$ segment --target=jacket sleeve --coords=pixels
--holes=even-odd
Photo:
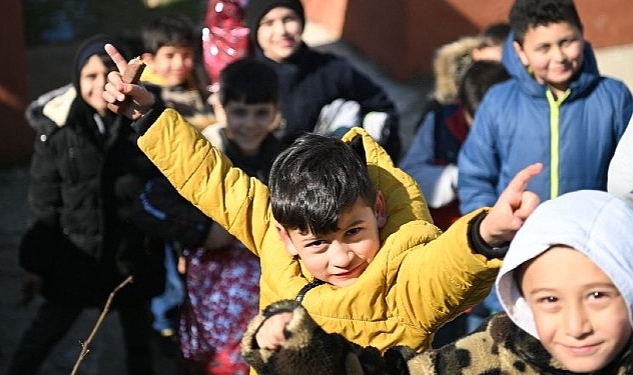
[[[427,332],[435,332],[443,325],[483,300],[490,291],[502,262],[497,258],[489,258],[477,252],[470,240],[469,233],[482,210],[478,210],[459,219],[445,232],[435,239],[426,242],[411,249],[402,260],[396,283],[396,304],[399,308],[403,323],[418,327]],[[416,229],[403,227],[403,231]]]
[[[30,219],[31,223],[21,242],[19,249],[19,261],[21,266],[31,272],[40,273],[45,269],[51,256],[50,251],[55,247],[50,244],[56,243],[61,234],[59,219],[59,214],[62,205],[61,190],[61,180],[55,162],[56,158],[48,141],[50,134],[38,131],[36,135],[30,169],[30,182],[28,196]]]
[[[226,229],[258,256],[264,243],[278,243],[280,247],[284,247],[276,231],[269,201],[268,188],[258,179],[248,177],[242,170],[233,167],[231,161],[217,149],[189,124],[184,119],[180,114],[172,109],[168,108],[161,112],[157,119],[138,140],[138,145],[166,177],[181,195],[214,221]]]
[[[633,205],[633,170],[631,167],[633,164],[633,126],[630,125],[633,123],[633,117],[632,117],[622,137],[619,141],[614,154],[609,166],[607,186],[609,192],[626,200],[629,204]]]
[[[500,125],[495,123],[488,107],[492,102],[487,95],[478,110],[468,136],[461,149],[458,159],[458,197],[460,201],[460,210],[463,215],[479,208],[493,206],[498,196],[496,189],[501,167],[496,144],[497,133],[496,127]]]
[[[337,374],[374,375],[386,374],[386,369],[380,353],[376,348],[370,347],[364,348],[349,341],[337,333],[327,333],[312,319],[308,313],[298,302],[291,300],[282,300],[272,304],[251,321],[242,339],[242,355],[249,365],[259,374],[293,375],[312,374],[332,375]],[[292,312],[292,318],[285,328],[286,342],[276,350],[263,349],[258,347],[255,337],[262,324],[267,318],[283,312]]]
[[[448,165],[444,166],[435,164],[435,140],[434,136],[435,130],[435,112],[429,112],[425,117],[422,124],[416,133],[413,141],[401,162],[400,167],[402,169],[414,178],[420,187],[429,206],[433,208],[438,208],[447,205],[457,198],[454,184],[457,174],[457,167],[454,165]]]
[[[170,183],[163,176],[152,179],[146,182],[134,203],[132,216],[135,223],[147,233],[168,240],[178,241],[187,247],[197,247],[202,245],[209,231],[212,220],[180,195]]]

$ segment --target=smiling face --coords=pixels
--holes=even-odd
[[[194,65],[194,51],[193,47],[174,46],[168,46],[166,45],[159,48],[154,55],[147,53],[143,55],[143,59],[150,69],[165,79],[168,86],[177,86],[186,82],[188,77],[192,73]]]
[[[355,282],[373,260],[380,247],[379,230],[386,222],[386,208],[384,198],[381,193],[378,193],[374,207],[369,207],[360,199],[351,207],[340,215],[338,222],[338,230],[324,235],[317,235],[309,232],[305,233],[298,230],[286,231],[279,225],[278,230],[290,254],[298,256],[314,277],[338,287],[348,286]]]
[[[226,117],[226,132],[227,138],[233,141],[245,155],[253,155],[257,153],[262,143],[269,133],[277,112],[277,105],[272,103],[247,104],[242,101],[230,101],[223,107],[223,111]]]
[[[106,103],[102,96],[106,82],[107,75],[110,71],[106,66],[98,55],[92,55],[80,71],[79,83],[82,99],[96,111],[101,117],[105,116],[107,110]]]
[[[547,85],[558,97],[566,90],[575,74],[581,69],[583,58],[583,51],[584,41],[581,33],[578,29],[567,22],[560,22],[530,27],[525,34],[523,46],[514,41],[514,47],[523,64],[530,67],[537,82]]]
[[[530,263],[526,268],[521,281],[522,291],[533,313],[538,334],[544,347],[569,370],[580,373],[588,373],[597,371],[609,364],[624,348],[627,344],[632,332],[626,301],[608,276],[588,258],[583,254],[571,248],[562,246],[554,246]]]
[[[284,7],[277,7],[270,10],[260,21],[257,31],[257,42],[261,48],[265,56],[274,61],[281,62],[294,54],[299,48],[302,42],[301,35],[303,31],[303,26],[300,18],[295,11]]]

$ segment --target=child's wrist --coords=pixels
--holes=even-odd
[[[500,259],[506,256],[509,245],[509,241],[495,246],[490,245],[482,236],[480,232],[481,224],[487,215],[488,211],[483,211],[478,214],[469,222],[468,233],[468,240],[471,247],[475,252],[485,256],[488,259]]]

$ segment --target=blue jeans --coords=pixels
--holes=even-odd
[[[177,308],[182,304],[185,295],[184,284],[178,273],[176,267],[177,263],[173,247],[170,242],[165,242],[165,257],[166,283],[164,293],[153,298],[151,302],[151,308],[154,318],[152,326],[155,330],[160,332],[167,329],[178,331],[178,319],[170,319],[167,314],[170,310]]]

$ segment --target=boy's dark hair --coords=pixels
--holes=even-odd
[[[482,41],[480,47],[502,46],[509,35],[511,30],[510,25],[506,23],[496,23],[487,27],[480,35]]]
[[[269,184],[272,209],[274,217],[285,229],[297,229],[302,232],[310,231],[314,234],[327,234],[339,229],[337,225],[340,215],[357,203],[358,199],[373,208],[377,193],[371,182],[365,161],[361,143],[357,148],[336,138],[308,133],[299,138],[276,158],[270,171]]]
[[[278,79],[275,71],[268,65],[260,61],[250,58],[244,58],[235,61],[229,64],[221,71],[219,79],[219,90],[218,94],[220,103],[224,106],[231,101],[242,101],[247,104],[277,103],[278,99]]]
[[[578,29],[582,34],[583,28],[573,0],[516,0],[510,12],[509,18],[511,27],[514,34],[514,40],[521,45],[523,45],[525,35],[529,28],[548,25],[552,23],[567,22]]]
[[[196,43],[194,33],[194,27],[190,18],[183,14],[173,14],[160,16],[154,19],[142,28],[141,33],[144,51],[155,55],[159,49],[164,46],[187,47],[195,47]]]
[[[483,61],[474,61],[466,71],[459,86],[458,95],[459,100],[465,111],[469,115],[473,117],[485,94],[492,85],[509,79],[510,75],[502,63],[494,61]]]

